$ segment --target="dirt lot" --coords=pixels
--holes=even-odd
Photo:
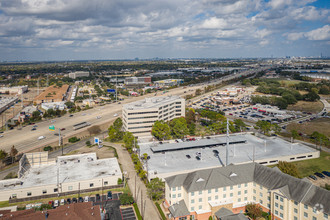
[[[86,146],[81,148],[77,150],[75,150],[66,155],[81,154],[94,152],[96,153],[98,158],[100,159],[107,158],[111,158],[115,157],[115,152],[112,148],[105,146],[99,149],[97,146],[89,147]]]
[[[298,101],[297,103],[293,105],[289,105],[287,109],[290,110],[300,111],[305,112],[317,113],[321,111],[323,108],[323,103],[319,101],[315,102]]]
[[[305,134],[311,134],[315,131],[322,133],[328,136],[330,136],[330,119],[328,118],[320,118],[309,122],[305,122],[302,124],[293,123],[288,125],[287,128],[288,132],[289,131],[293,129]]]

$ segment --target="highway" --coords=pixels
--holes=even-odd
[[[64,116],[36,123],[36,130],[32,131],[33,125],[28,125],[20,130],[16,129],[4,132],[3,136],[0,140],[0,148],[10,153],[10,148],[14,145],[19,152],[25,153],[37,148],[49,145],[58,141],[59,137],[54,135],[54,133],[58,133],[58,128],[66,128],[60,133],[65,137],[69,137],[77,134],[87,129],[88,127],[74,131],[73,125],[82,122],[89,122],[91,126],[105,124],[115,120],[114,114],[118,114],[119,118],[121,116],[122,106],[124,104],[143,99],[146,97],[154,97],[155,93],[137,97],[129,97],[120,103],[113,103],[102,106],[95,107],[85,111],[74,113],[72,117],[69,117],[69,113]],[[259,69],[250,70],[237,74],[226,76],[222,79],[218,79],[210,83],[197,84],[193,86],[189,86],[185,89],[182,87],[172,89],[164,95],[176,95],[183,96],[191,94],[194,94],[196,89],[201,89],[208,85],[213,85],[218,83],[236,78],[242,75],[249,75],[268,68],[264,67]],[[55,126],[55,131],[50,131],[49,128],[50,124]],[[46,136],[41,141],[37,138],[41,136]],[[160,91],[156,95],[163,95]]]

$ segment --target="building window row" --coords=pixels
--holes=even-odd
[[[128,120],[141,119],[155,118],[156,118],[157,120],[158,116],[147,116],[145,117],[140,117],[128,118]]]
[[[153,123],[156,121],[145,121],[141,122],[131,122],[127,124],[129,125],[140,124],[149,123]]]
[[[133,129],[131,130],[136,129],[146,128],[150,128],[153,126],[141,126],[139,127],[130,127],[127,129]]]
[[[132,115],[141,114],[149,114],[158,113],[158,111],[152,111],[150,112],[140,112],[128,113],[128,115]]]

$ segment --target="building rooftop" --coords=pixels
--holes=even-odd
[[[54,86],[49,86],[46,90],[41,93],[41,94],[34,98],[34,101],[49,100],[62,100],[63,98],[63,96],[67,91],[69,87],[69,85],[62,85],[61,87],[57,87],[53,85]]]
[[[90,153],[86,154],[65,156],[58,157],[56,163],[54,164],[35,166],[26,171],[22,178],[3,181],[0,181],[0,190],[10,190],[14,188],[21,188],[54,184],[57,184],[57,174],[59,174],[59,183],[72,182],[105,177],[116,175],[122,175],[117,159],[115,158],[97,159],[96,153]]]
[[[178,96],[158,96],[156,97],[146,98],[143,100],[141,100],[127,104],[126,104],[122,106],[126,109],[132,110],[136,110],[150,108],[158,108],[160,104],[161,105],[172,102],[178,99],[184,100],[184,99]]]

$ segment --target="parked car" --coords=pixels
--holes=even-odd
[[[100,194],[96,194],[96,201],[100,201],[101,197],[100,198]]]
[[[47,203],[52,206],[54,205],[54,200],[53,202],[52,200]]]
[[[89,197],[87,195],[86,197],[85,195],[84,202],[88,202],[89,201]]]
[[[322,171],[322,175],[323,174],[326,176],[330,177],[330,172],[326,171]]]
[[[39,136],[38,139],[39,140],[45,139],[45,136]]]
[[[311,175],[308,177],[314,180],[318,180],[317,179],[314,175]]]
[[[67,204],[71,204],[72,202],[70,198],[67,198]]]
[[[77,203],[77,198],[72,198],[72,203]]]
[[[323,179],[326,177],[321,173],[317,172],[313,174]]]
[[[197,161],[198,160],[200,160],[202,159],[198,156],[196,156]]]
[[[65,201],[66,200],[62,199],[61,198],[60,205],[65,205]]]
[[[79,197],[78,201],[80,202],[84,202],[84,199],[81,197]]]
[[[72,113],[70,116],[69,114],[69,117],[73,117]]]
[[[62,128],[59,130],[63,131],[67,129],[66,128]]]
[[[186,155],[186,156],[189,160],[191,157],[190,155]]]
[[[108,200],[112,200],[112,193],[113,192],[109,191],[107,193],[107,198]]]
[[[33,131],[37,129],[34,127],[30,130]]]
[[[56,200],[54,202],[54,207],[58,207],[59,206],[59,202],[60,201]]]

